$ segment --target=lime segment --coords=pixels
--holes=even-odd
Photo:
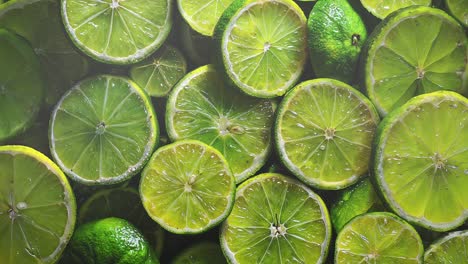
[[[0,233],[0,258],[5,264],[54,263],[60,257],[72,234],[74,227],[76,215],[76,207],[74,195],[65,176],[53,162],[42,154],[28,147],[20,146],[0,146]]]
[[[356,263],[368,263],[391,264],[393,263],[416,264],[422,263],[423,251],[423,245],[420,236],[413,227],[396,216],[389,213],[377,212],[359,216],[350,221],[342,230],[338,235],[336,240],[335,255],[335,264]]]
[[[137,62],[147,57],[163,44],[168,35],[171,28],[171,0],[105,0],[101,1],[89,0],[61,0],[61,8],[64,25],[71,39],[83,52],[95,59],[106,63],[117,64],[128,64]]]
[[[235,184],[234,178],[224,157],[215,149],[203,143],[193,140],[182,140],[160,148],[154,153],[142,174],[140,185],[140,194],[145,208],[149,215],[165,229],[174,233],[186,234],[201,233],[223,221],[231,211],[234,200]]]
[[[38,113],[42,103],[45,85],[41,75],[40,64],[33,50],[26,41],[19,36],[4,29],[0,29],[0,129],[0,142],[10,138],[24,131],[31,126]]]
[[[301,9],[291,0],[249,0],[247,1],[236,1],[232,4],[232,8],[228,9],[219,22],[215,34],[215,38],[219,39],[223,66],[231,80],[243,91],[253,96],[267,98],[281,96],[297,82],[303,70],[307,52],[306,19]],[[229,10],[240,6],[235,12]]]
[[[232,212],[223,225],[221,232],[221,245],[226,257],[233,263],[323,263],[326,257],[331,235],[331,227],[327,210],[321,198],[307,187],[297,181],[276,173],[268,173],[256,176],[243,183],[238,187],[234,207]]]
[[[179,10],[182,16],[185,20],[190,26],[192,28],[199,33],[206,36],[212,36],[217,22],[225,10],[234,0],[212,0],[208,1],[198,0],[199,1],[191,0],[177,0]]]
[[[265,162],[270,151],[271,139],[271,130],[275,111],[274,103],[270,100],[250,97],[242,93],[233,87],[228,86],[223,83],[222,76],[211,64],[199,68],[186,75],[177,85],[170,95],[167,105],[166,121],[168,134],[172,140],[187,139],[185,138],[200,140],[218,149],[228,161],[238,184],[255,173]]]
[[[96,184],[114,184],[128,179],[139,171],[149,158],[157,142],[158,132],[155,113],[147,95],[134,83],[125,78],[105,75],[83,80],[66,93],[59,102],[52,113],[49,132],[51,152],[53,157],[68,176],[81,183],[89,185]]]
[[[403,104],[414,96],[439,90],[451,90],[461,93],[467,92],[468,87],[464,75],[467,62],[467,38],[462,27],[458,22],[441,10],[433,8],[418,6],[403,9],[389,16],[374,30],[364,51],[363,76],[365,82],[364,86],[370,99],[374,103],[381,115],[385,115],[393,109]]]
[[[383,19],[393,12],[402,8],[414,5],[421,5],[428,6],[431,4],[431,0],[361,0],[362,5],[371,13],[378,18]]]
[[[468,230],[463,231],[458,231],[450,233],[444,237],[432,244],[426,251],[424,255],[424,263],[428,264],[451,263],[468,264]]]
[[[415,97],[386,117],[379,127],[374,165],[374,172],[380,189],[391,208],[402,217],[414,223],[433,230],[440,231],[450,230],[462,224],[468,217],[468,194],[466,190],[468,183],[468,100],[456,93],[447,91],[440,91]]]
[[[341,189],[351,185],[367,172],[370,158],[372,141],[379,118],[377,113],[372,104],[361,94],[357,90],[342,82],[330,79],[316,79],[299,84],[285,96],[279,108],[275,128],[276,145],[282,162],[299,178],[306,183],[321,189]]]

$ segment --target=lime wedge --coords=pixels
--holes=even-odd
[[[125,78],[107,75],[102,75],[81,81],[65,94],[52,112],[49,131],[49,137],[51,152],[53,157],[64,172],[74,180],[86,185],[105,184],[113,184],[127,180],[138,172],[149,158],[157,142],[158,130],[155,114],[150,101],[145,92],[131,81]]]
[[[464,0],[445,0],[445,2],[446,6],[451,14],[466,27],[468,27],[468,1]]]
[[[414,228],[410,225],[391,213],[378,212],[361,215],[355,218],[348,223],[337,236],[335,250],[335,264],[354,263],[368,263],[391,264],[395,263],[408,264],[422,264],[423,252],[423,245],[420,237]]]
[[[223,84],[222,74],[212,65],[207,65],[199,68],[189,73],[179,82],[170,95],[167,104],[166,121],[168,134],[172,140],[187,139],[196,139],[212,146],[219,150],[227,160],[238,184],[259,170],[266,161],[271,148],[271,131],[275,110],[274,103],[270,100],[250,97],[233,88]]]
[[[336,200],[331,207],[330,211],[331,219],[334,228],[337,233],[353,218],[359,215],[375,211],[384,211],[384,207],[369,179],[365,178],[360,182],[340,192]]]
[[[368,99],[352,87],[342,82],[330,79],[316,79],[301,83],[291,90],[282,101],[279,108],[275,126],[275,139],[280,158],[284,165],[300,179],[311,186],[322,189],[342,189],[355,183],[367,172],[371,154],[372,141],[379,118],[375,109]]]
[[[171,46],[164,46],[148,59],[131,67],[129,73],[132,80],[141,87],[151,96],[158,97],[165,97],[173,87],[186,73],[187,67],[185,59],[178,49]]]
[[[140,194],[145,208],[150,217],[168,231],[179,234],[193,234],[203,232],[217,225],[227,217],[233,206],[235,190],[235,182],[227,162],[219,151],[203,143],[193,140],[182,140],[160,148],[154,153],[142,174],[140,185]]]
[[[167,37],[172,26],[171,9],[171,0],[61,0],[61,11],[65,28],[72,41],[86,54],[99,61],[112,64],[130,64],[143,60],[160,47]]]
[[[40,65],[38,59],[30,45],[21,37],[4,29],[0,29],[0,128],[0,143],[24,131],[31,126],[37,115],[42,104],[45,84],[41,75]]]
[[[447,91],[440,91],[415,97],[402,106],[389,114],[379,126],[377,138],[373,171],[379,187],[385,199],[393,210],[403,218],[411,222],[436,231],[447,231],[461,225],[468,217],[468,193],[466,189],[468,185],[468,99],[456,93]]]
[[[362,5],[371,13],[378,18],[383,19],[387,17],[391,13],[400,9],[410,6],[415,5],[419,5],[428,6],[431,4],[431,0],[361,0]]]
[[[468,263],[468,229],[463,231],[452,232],[442,238],[431,245],[426,251],[424,255],[424,263],[429,264],[449,263],[466,264]]]
[[[171,263],[174,264],[210,264],[214,263],[219,264],[228,264],[222,252],[220,245],[212,242],[201,242],[190,247],[182,251]]]
[[[217,22],[225,10],[234,0],[215,0],[209,1],[197,0],[177,0],[178,7],[181,15],[190,26],[192,28],[199,33],[206,36],[212,36]]]
[[[277,173],[266,173],[254,177],[244,182],[238,187],[233,211],[224,223],[221,230],[221,246],[230,263],[281,263],[290,261],[290,263],[323,263],[326,258],[331,236],[331,226],[327,209],[321,198],[310,189],[301,183]]]
[[[218,42],[222,64],[230,80],[246,93],[256,97],[269,98],[281,96],[298,81],[303,70],[307,55],[306,17],[300,8],[291,0],[239,0],[234,2],[223,15],[216,28],[214,37]]]
[[[63,173],[49,158],[31,148],[22,146],[0,146],[0,234],[0,259],[2,263],[15,264],[55,263],[62,253],[70,238],[74,229],[76,214],[76,205],[74,196],[67,179]]]
[[[120,188],[105,189],[97,192],[87,199],[85,203],[80,208],[78,215],[78,222],[81,224],[104,218],[113,217],[121,218],[127,220],[138,228],[153,247],[157,255],[160,256],[162,252],[164,237],[164,230],[152,220],[146,213],[143,207],[139,193],[136,189],[129,187],[122,187]]]
[[[13,0],[0,7],[0,26],[11,30],[28,40],[39,58],[42,68],[45,72],[47,82],[45,100],[46,104],[50,106],[55,104],[69,87],[88,73],[88,63],[87,59],[76,51],[71,41],[67,38],[66,34],[63,30],[63,25],[58,11],[59,5],[58,1],[50,0]]]
[[[422,6],[409,7],[396,12],[383,20],[370,36],[367,45],[363,50],[363,62],[362,67],[364,86],[369,97],[383,117],[393,109],[403,104],[411,98],[419,94],[442,90],[451,90],[461,93],[467,93],[468,87],[464,75],[467,64],[467,38],[461,25],[454,19],[441,10]]]

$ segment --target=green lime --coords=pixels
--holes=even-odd
[[[172,26],[172,11],[171,0],[61,0],[61,12],[66,31],[76,46],[89,56],[99,61],[112,64],[130,64],[143,60],[159,48],[168,36]]]
[[[275,109],[273,100],[256,98],[245,95],[233,87],[228,86],[223,83],[222,75],[212,64],[198,68],[186,75],[176,86],[170,95],[167,103],[166,120],[167,132],[172,140],[187,139],[196,139],[212,146],[219,150],[227,160],[237,182],[241,182],[259,170],[265,163],[271,148],[271,130],[273,122]]]
[[[410,6],[417,5],[421,5],[428,6],[431,4],[431,0],[361,0],[362,5],[371,13],[378,18],[383,19],[387,17],[391,13],[400,9]]]
[[[158,260],[155,256],[148,242],[137,228],[129,222],[123,219],[110,217],[81,225],[76,229],[70,242],[62,262],[69,264],[113,264],[117,263],[122,264],[159,264]]]
[[[145,208],[150,217],[168,231],[179,234],[193,234],[203,232],[217,225],[228,216],[233,206],[235,190],[235,181],[227,162],[219,151],[203,143],[193,140],[182,140],[160,148],[154,153],[142,174],[140,185],[140,194]]]
[[[436,231],[447,231],[461,225],[468,217],[468,166],[468,99],[456,93],[448,91],[440,91],[418,96],[390,113],[379,126],[376,145],[373,171],[380,189],[389,205],[398,215],[411,222]]]
[[[23,264],[44,263],[55,263],[62,253],[72,235],[74,229],[76,216],[76,207],[75,198],[67,179],[61,170],[47,157],[31,148],[23,146],[0,146],[0,234],[0,259],[2,263],[11,264],[19,263]]]
[[[468,264],[468,229],[463,231],[458,231],[452,232],[442,238],[431,245],[426,251],[424,255],[424,263],[430,264],[451,263],[464,264]]]
[[[363,51],[363,60],[362,67],[364,86],[369,97],[379,111],[381,115],[385,115],[393,109],[403,104],[411,98],[419,94],[432,92],[438,90],[451,90],[461,93],[467,93],[468,87],[464,75],[467,64],[467,38],[462,27],[458,22],[441,10],[422,6],[406,8],[394,13],[381,22],[371,35]]]
[[[238,187],[233,211],[224,223],[221,230],[221,245],[225,255],[231,263],[324,263],[326,258],[331,236],[331,226],[327,209],[321,198],[306,186],[295,180],[276,173],[266,173],[254,177],[244,182]]]
[[[354,263],[371,263],[388,264],[399,263],[403,264],[419,263],[423,264],[423,258],[424,248],[420,237],[416,230],[406,222],[391,213],[377,212],[361,215],[356,217],[343,227],[336,240],[335,253],[335,264]]]
[[[81,207],[78,213],[78,222],[81,223],[91,222],[92,221],[109,217],[116,217],[124,219],[128,221],[137,227],[147,239],[158,256],[161,255],[163,246],[164,236],[163,229],[153,221],[146,213],[143,207],[139,193],[136,189],[129,187],[121,187],[119,188],[105,189],[94,193]]]
[[[234,0],[217,0],[209,1],[197,0],[199,1],[191,0],[177,0],[177,2],[180,13],[189,26],[199,33],[206,36],[212,36],[215,28],[216,24],[223,13],[227,8]]]
[[[228,264],[222,252],[220,245],[212,242],[201,242],[190,247],[182,251],[171,263],[174,264],[210,264],[214,263],[219,264]]]
[[[280,104],[274,131],[277,149],[281,160],[290,171],[305,183],[320,189],[342,189],[355,183],[368,171],[368,167],[371,156],[371,146],[377,124],[379,120],[378,114],[368,99],[352,87],[342,82],[330,79],[316,79],[300,83],[288,93]]]
[[[50,0],[13,0],[0,7],[0,27],[7,28],[27,39],[32,46],[39,59],[47,81],[45,99],[46,104],[50,106],[55,104],[71,85],[86,75],[88,71],[88,63],[87,59],[76,51],[71,41],[67,38],[66,34],[63,30],[63,26],[58,9],[60,4],[56,1]]]
[[[320,0],[314,6],[309,16],[308,23],[308,40],[312,66],[315,73],[318,77],[324,77],[336,79],[351,84],[355,78],[360,52],[363,45],[367,38],[367,32],[365,24],[359,15],[353,8],[347,0]]]
[[[129,73],[132,80],[146,91],[150,96],[159,97],[165,97],[174,86],[186,73],[187,67],[185,59],[178,49],[171,46],[165,45],[153,55],[151,57],[144,61],[132,66]]]
[[[81,81],[65,94],[52,112],[49,131],[49,137],[51,152],[53,157],[64,172],[74,180],[86,185],[105,184],[113,184],[127,180],[138,172],[144,165],[152,153],[158,138],[158,128],[154,111],[151,102],[145,92],[134,83],[126,78],[108,75],[101,75]]]
[[[307,55],[307,35],[306,18],[302,10],[291,0],[235,0],[222,16],[215,30],[215,38],[218,42],[219,56],[223,66],[230,80],[243,91],[252,96],[267,98],[281,96],[298,81],[303,70]]]
[[[42,104],[45,85],[44,81],[41,75],[41,68],[37,57],[28,42],[19,36],[7,30],[0,28],[0,128],[0,142],[4,141],[24,131],[31,126],[35,119]]]
[[[210,63],[214,45],[213,40],[211,37],[204,36],[193,30],[186,22],[181,19],[179,23],[180,36],[180,41],[181,47],[187,56],[190,61],[197,65],[205,65]]]
[[[353,218],[359,215],[375,211],[383,211],[384,207],[371,182],[367,177],[360,182],[340,192],[336,200],[330,208],[330,212],[332,224],[337,233]]]
[[[445,0],[445,2],[446,6],[451,14],[466,27],[468,27],[468,1],[464,0]]]

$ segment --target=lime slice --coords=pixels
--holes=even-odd
[[[391,13],[398,10],[409,6],[418,5],[428,6],[431,4],[431,0],[361,0],[362,5],[371,13],[378,18],[383,19],[387,17]]]
[[[219,264],[228,264],[222,252],[220,245],[212,242],[201,242],[190,247],[181,252],[171,263],[174,264],[210,264],[214,263]]]
[[[203,143],[193,140],[182,140],[158,149],[153,155],[143,172],[140,187],[140,193],[144,206],[150,217],[168,231],[179,234],[193,234],[203,232],[215,226],[225,219],[230,212],[234,203],[235,181],[226,161],[219,151]]]
[[[219,150],[227,160],[238,184],[259,170],[265,163],[271,148],[271,131],[274,115],[274,104],[271,100],[249,97],[232,87],[226,86],[223,82],[222,75],[211,64],[199,68],[189,73],[179,82],[170,95],[167,104],[166,121],[168,134],[172,140],[187,139],[196,139],[212,146]]]
[[[40,64],[33,50],[25,40],[19,36],[4,29],[0,29],[0,128],[0,142],[10,138],[24,131],[31,126],[37,115],[42,104],[44,89],[45,85],[41,75]]]
[[[266,173],[254,177],[243,183],[238,187],[233,211],[224,223],[221,230],[221,246],[230,263],[281,263],[289,261],[293,263],[323,263],[326,257],[331,235],[331,227],[327,209],[321,198],[310,189],[297,181],[275,173]]]
[[[39,58],[42,68],[45,72],[47,79],[45,101],[48,106],[54,105],[71,85],[86,75],[88,71],[88,63],[86,58],[78,53],[64,31],[59,12],[57,12],[59,5],[57,1],[49,0],[13,0],[0,7],[0,26],[11,30],[25,38],[29,41]]]
[[[52,112],[49,133],[50,146],[52,155],[64,172],[74,180],[86,185],[103,184],[113,184],[127,180],[138,172],[149,158],[157,142],[158,132],[155,114],[149,99],[142,89],[126,78],[107,75],[102,75],[81,81],[65,94]]]
[[[192,28],[199,33],[206,36],[212,36],[215,28],[216,24],[223,13],[226,9],[234,0],[220,0],[206,1],[200,0],[196,1],[192,0],[177,0],[178,6],[180,13],[185,20],[190,26]]]
[[[139,193],[136,189],[129,187],[124,187],[122,188],[115,188],[102,190],[95,193],[81,206],[78,215],[78,219],[79,223],[85,223],[100,219],[111,217],[116,217],[124,219],[135,225],[144,235],[155,250],[156,254],[159,256],[162,252],[164,237],[164,232],[162,228],[149,218],[143,207]]]
[[[166,45],[148,59],[140,63],[135,65],[130,68],[130,77],[135,83],[141,87],[151,96],[158,97],[162,97],[166,96],[175,84],[185,75],[187,68],[185,59],[178,49]]]
[[[226,11],[218,23],[215,34],[221,54],[223,66],[230,80],[246,93],[256,97],[269,98],[283,95],[288,90],[298,81],[303,70],[306,59],[307,50],[306,19],[301,9],[291,0],[237,0]]]
[[[288,93],[280,104],[275,126],[275,136],[276,144],[281,160],[291,172],[307,184],[322,189],[342,189],[355,183],[367,172],[371,153],[371,147],[379,117],[372,104],[359,92],[347,84],[331,79],[316,79],[301,83]]]
[[[384,207],[369,179],[365,178],[360,182],[342,191],[339,195],[337,199],[333,204],[330,210],[332,224],[337,233],[353,218],[359,215],[375,211],[384,211]]]
[[[391,213],[377,212],[358,216],[349,222],[338,235],[336,240],[335,255],[335,264],[348,263],[372,263],[387,264],[400,263],[405,264],[418,263],[422,263],[423,253],[423,245],[420,237],[414,228],[410,225]]]
[[[441,90],[451,90],[461,93],[468,92],[468,87],[464,75],[467,64],[467,38],[462,27],[458,22],[441,10],[433,8],[420,6],[406,8],[395,13],[386,18],[373,32],[369,38],[368,45],[364,48],[363,59],[364,86],[370,99],[374,103],[381,115],[385,115],[393,109],[403,104],[415,95]]]
[[[461,225],[468,217],[468,176],[468,99],[456,93],[447,91],[440,91],[415,97],[386,117],[379,127],[379,131],[377,136],[374,165],[374,172],[378,185],[390,207],[400,216],[411,222],[436,231],[446,231]]]
[[[466,27],[468,27],[468,1],[464,0],[445,0],[446,6],[451,14]]]
[[[180,19],[179,24],[179,36],[180,40],[179,42],[184,53],[188,58],[192,62],[197,65],[205,65],[210,63],[213,51],[214,43],[211,37],[204,36],[193,30],[184,20]]]
[[[468,229],[463,231],[452,232],[447,235],[434,243],[427,249],[424,255],[424,263],[430,264],[449,263],[468,264]]]
[[[143,60],[160,47],[167,37],[172,26],[171,9],[171,0],[61,0],[61,11],[65,28],[72,41],[86,54],[99,61],[112,64],[130,64]]]
[[[0,258],[5,264],[54,263],[60,257],[72,234],[74,228],[76,215],[76,205],[74,196],[67,179],[63,173],[50,159],[33,149],[22,146],[0,146],[0,234]]]

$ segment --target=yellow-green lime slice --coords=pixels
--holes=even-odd
[[[0,257],[1,263],[10,264],[22,264],[55,263],[61,255],[72,235],[74,228],[76,216],[76,207],[75,198],[67,179],[63,173],[49,158],[29,147],[8,145],[0,147]]]
[[[464,0],[445,0],[445,2],[446,6],[451,14],[466,27],[468,27],[468,1]]]
[[[451,263],[464,264],[468,264],[468,230],[461,231],[452,232],[435,242],[427,249],[424,255],[424,263],[429,264]]]
[[[414,5],[421,5],[428,6],[431,4],[431,0],[360,0],[363,6],[371,13],[378,18],[383,19],[393,12],[406,7]]]

